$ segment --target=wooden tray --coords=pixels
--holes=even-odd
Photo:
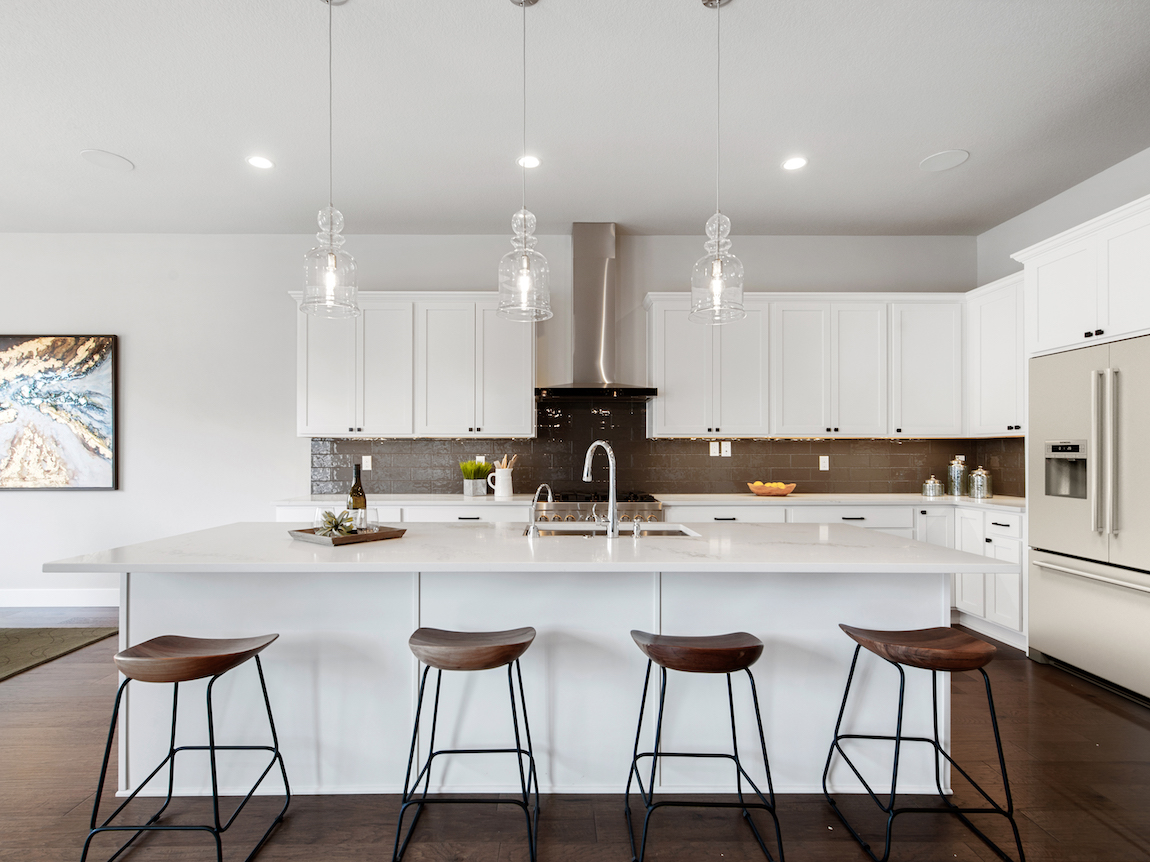
[[[792,492],[795,488],[797,484],[786,484],[783,488],[760,486],[755,486],[751,483],[747,483],[750,490],[757,496],[785,496]]]
[[[311,543],[332,546],[337,546],[403,537],[406,529],[383,526],[372,532],[357,533],[344,536],[320,536],[315,534],[315,527],[302,530],[288,530],[289,534],[294,539]]]

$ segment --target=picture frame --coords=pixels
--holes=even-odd
[[[118,490],[118,337],[114,335],[0,335],[0,490]]]

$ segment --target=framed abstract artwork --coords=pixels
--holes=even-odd
[[[112,490],[117,487],[116,417],[117,375],[117,336],[0,336],[0,489]]]

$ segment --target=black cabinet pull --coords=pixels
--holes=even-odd
[[[1104,334],[1104,331],[1100,329],[1094,331],[1094,335],[1096,336],[1100,336]]]
[[[473,427],[469,427],[469,432],[474,432],[475,429]]]
[[[855,516],[847,517],[849,516],[844,516],[840,519],[845,521],[849,520],[853,520],[862,521],[866,518],[862,516]]]
[[[476,432],[480,432],[482,431],[481,427],[478,427],[478,425],[475,429]]]
[[[923,515],[927,515],[927,510],[920,510],[920,514]]]
[[[902,433],[902,429],[900,428],[896,428],[896,433]]]
[[[713,429],[711,428],[707,428],[707,432],[710,433],[714,432],[713,431]]]
[[[835,427],[834,430],[835,432],[839,432],[839,428],[837,427]]]
[[[354,429],[351,427],[349,427],[348,431],[351,432],[353,432]]]
[[[1009,528],[1011,526],[1010,525],[998,522],[991,522],[993,526],[996,526],[1005,528]]]
[[[1087,331],[1084,333],[1084,337],[1087,338],[1092,337],[1092,333],[1091,331]]]
[[[738,519],[735,517],[719,517],[718,516],[714,517],[714,521],[735,521]]]
[[[830,432],[832,428],[828,427],[826,429],[827,432]]]
[[[720,428],[716,426],[715,428],[715,432],[720,432],[721,430]]]
[[[992,543],[993,540],[989,537],[985,539],[986,544],[987,543]]]
[[[480,520],[480,516],[457,516],[457,520],[476,520],[476,521]]]

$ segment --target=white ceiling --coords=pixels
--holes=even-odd
[[[723,207],[738,234],[978,234],[1150,145],[1150,2],[1143,0],[734,0],[723,10]],[[327,200],[326,4],[316,0],[39,0],[3,3],[0,39],[0,231],[295,233],[315,231],[315,213]],[[519,196],[521,10],[507,0],[350,0],[335,9],[335,205],[345,213],[348,233],[507,233]],[[632,234],[699,234],[714,205],[714,14],[697,0],[542,0],[528,10],[529,149],[544,161],[528,178],[527,201],[544,233],[567,233],[572,221],[615,221]],[[916,167],[921,158],[948,147],[970,150],[970,161],[951,171],[927,174]],[[133,160],[136,170],[120,174],[91,165],[78,155],[82,148],[106,149]],[[778,165],[796,152],[811,159],[806,170],[788,175]],[[275,160],[274,171],[257,171],[243,161],[255,152]]]

